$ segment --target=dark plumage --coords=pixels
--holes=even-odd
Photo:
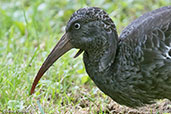
[[[115,26],[113,22],[106,12],[99,8],[95,7],[82,8],[75,12],[71,17],[67,25],[66,29],[66,33],[64,35],[52,51],[40,69],[36,77],[32,87],[31,94],[34,92],[35,87],[39,80],[49,67],[61,56],[66,52],[72,48],[77,48],[81,50],[74,56],[76,57],[84,51],[83,58],[87,73],[94,82],[100,89],[102,91],[109,96],[115,101],[120,104],[125,105],[131,107],[135,107],[142,106],[145,104],[149,104],[153,103],[155,99],[161,99],[166,98],[171,100],[171,6],[163,7],[153,11],[145,14],[134,21],[124,29],[119,38],[118,37]]]

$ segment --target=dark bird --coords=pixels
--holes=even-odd
[[[32,94],[38,82],[43,75],[54,62],[65,53],[71,49],[74,48],[80,49],[75,56],[76,57],[80,55],[83,51],[83,60],[85,65],[86,71],[90,77],[98,87],[102,91],[107,95],[111,97],[113,100],[122,105],[125,105],[129,107],[137,107],[142,106],[146,104],[153,104],[155,99],[162,99],[166,98],[171,100],[171,6],[166,6],[145,14],[135,20],[125,28],[119,37],[118,37],[115,25],[112,20],[105,11],[97,7],[93,7],[83,8],[76,11],[71,17],[67,24],[65,33],[56,45],[47,58],[41,67],[36,77],[32,86],[31,93]]]

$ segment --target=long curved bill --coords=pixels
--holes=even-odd
[[[67,34],[66,32],[59,41],[51,52],[48,56],[39,70],[36,76],[32,85],[31,91],[30,94],[34,94],[33,93],[38,82],[43,75],[55,61],[68,51],[73,48],[73,47],[69,41],[69,37],[68,39]]]

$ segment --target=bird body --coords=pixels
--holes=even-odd
[[[95,7],[84,8],[80,9],[73,14],[70,19],[67,25],[65,34],[59,42],[52,51],[40,69],[33,84],[31,92],[32,94],[37,83],[41,77],[52,64],[62,55],[67,51],[72,48],[76,48],[80,49],[76,56],[77,56],[84,51],[83,60],[85,65],[86,71],[90,77],[94,82],[100,89],[102,91],[109,96],[115,101],[121,104],[131,107],[135,107],[142,106],[145,104],[149,104],[154,103],[154,99],[161,99],[166,98],[171,100],[171,6],[170,6],[157,9],[151,12],[145,14],[134,21],[124,29],[119,38],[114,24],[110,17],[102,9]]]

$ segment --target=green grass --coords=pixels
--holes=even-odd
[[[63,1],[55,0],[0,0],[0,72],[0,113],[4,111],[16,111],[20,112],[25,111],[35,113],[75,113],[79,111],[84,111],[88,113],[102,113],[106,108],[109,101],[108,97],[98,90],[94,83],[87,77],[82,60],[82,55],[74,60],[73,57],[77,50],[72,50],[66,54],[53,65],[47,72],[40,81],[36,89],[36,93],[31,96],[29,94],[32,83],[35,76],[40,67],[47,56],[64,32],[67,21],[74,11],[80,8],[88,6],[97,6],[102,8],[110,14],[116,25],[119,33],[133,20],[146,12],[153,10],[162,6],[171,5],[171,0],[146,0],[142,1],[136,0],[129,0],[125,1],[119,0],[91,0],[61,0]]]

